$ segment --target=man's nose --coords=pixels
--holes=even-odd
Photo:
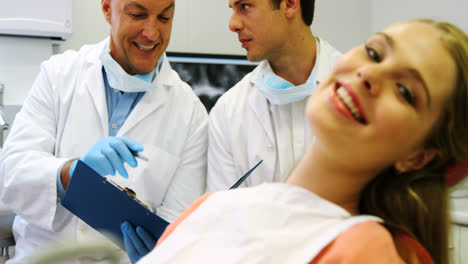
[[[233,13],[230,18],[229,23],[229,29],[233,32],[239,32],[241,30],[242,26],[241,20],[239,19],[235,13]]]
[[[144,25],[143,32],[143,36],[147,38],[148,40],[155,41],[158,39],[159,35],[159,27],[157,21],[154,19],[148,19]]]

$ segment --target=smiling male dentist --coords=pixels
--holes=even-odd
[[[85,45],[78,52],[70,51],[52,57],[41,65],[41,69],[21,110],[17,115],[0,158],[0,199],[17,214],[13,228],[16,244],[14,258],[7,263],[29,263],[28,258],[43,253],[42,247],[52,243],[66,244],[85,240],[96,234],[94,230],[61,206],[60,202],[74,169],[75,159],[79,159],[102,175],[121,174],[111,178],[119,185],[130,188],[136,192],[138,198],[151,207],[164,219],[171,221],[204,191],[206,180],[207,112],[188,84],[184,83],[171,68],[165,55],[170,38],[175,5],[175,0],[102,0],[101,5],[105,18],[110,25],[110,37],[95,45]],[[82,257],[70,263],[100,263],[99,257]],[[132,153],[141,151],[149,158],[149,162],[136,161]]]
[[[313,20],[315,5],[315,0],[229,0],[229,5],[233,10],[229,25],[230,30],[238,35],[238,39],[247,52],[247,58],[251,61],[262,63],[220,98],[210,113],[208,159],[207,191],[226,190],[259,161],[264,161],[247,179],[242,186],[253,186],[265,182],[274,182],[283,181],[299,161],[312,141],[313,136],[308,125],[304,111],[308,96],[313,92],[317,82],[325,77],[341,54],[324,40],[314,35],[310,28]]]

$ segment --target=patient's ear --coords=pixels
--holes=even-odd
[[[399,161],[394,164],[394,166],[397,172],[402,173],[418,170],[422,168],[428,164],[428,163],[437,158],[440,156],[440,152],[438,150],[434,149],[423,149],[425,150],[420,150],[413,153],[409,155],[406,159]]]

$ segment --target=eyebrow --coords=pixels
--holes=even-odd
[[[410,68],[406,70],[408,70],[411,76],[421,83],[425,92],[426,97],[428,104],[428,108],[430,108],[431,104],[431,100],[430,93],[427,87],[427,85],[424,79],[420,73],[420,72],[413,68]],[[376,34],[383,37],[392,50],[393,49],[395,45],[394,46],[395,42],[393,38],[387,34],[383,32],[377,32]]]
[[[174,6],[174,2],[170,3],[161,13],[163,13],[168,10],[172,8],[174,8],[175,4]]]
[[[134,7],[138,7],[136,8],[142,9],[146,11],[148,10],[147,8],[140,4],[136,2],[131,2],[127,4],[125,8]]]
[[[234,2],[234,6],[236,6],[240,4],[242,2],[246,0],[238,0]],[[232,8],[233,6],[229,4],[229,7]]]
[[[420,72],[414,69],[409,69],[410,74],[421,83],[424,89],[426,97],[428,104],[428,108],[430,108],[431,104],[431,100],[430,93],[428,89],[425,81],[421,75]]]
[[[125,6],[127,7],[126,8],[131,7],[133,7],[131,6],[136,7],[141,9],[145,11],[148,11],[148,9],[144,6],[139,3],[135,2],[131,2]],[[164,9],[161,13],[163,13],[168,10],[174,7],[174,2],[171,3],[165,8]]]

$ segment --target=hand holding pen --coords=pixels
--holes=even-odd
[[[145,156],[141,154],[142,153],[136,151],[130,150],[134,157],[138,158],[144,161],[148,161],[149,159]]]
[[[90,167],[102,176],[109,175],[114,175],[117,170],[121,176],[128,178],[128,174],[123,164],[126,162],[132,167],[136,167],[138,163],[135,158],[136,157],[146,161],[149,160],[138,152],[143,151],[143,146],[135,141],[127,137],[109,137],[98,140],[80,160]],[[74,169],[73,164],[70,170],[70,174],[71,176]]]

